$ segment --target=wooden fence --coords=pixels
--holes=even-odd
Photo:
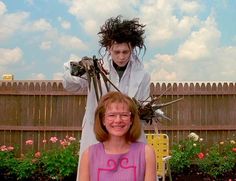
[[[82,120],[85,111],[86,99],[86,92],[71,93],[64,90],[61,81],[0,81],[0,145],[19,145],[20,152],[24,152],[24,145],[26,140],[31,139],[35,141],[34,146],[36,150],[43,146],[42,139],[48,139],[52,136],[56,136],[62,140],[66,135],[80,137]],[[201,136],[205,141],[209,145],[219,141],[224,141],[227,139],[236,139],[236,84],[232,83],[179,83],[166,84],[164,83],[155,85],[151,83],[151,95],[156,96],[163,94],[159,99],[159,103],[162,103],[183,97],[183,100],[162,109],[168,117],[172,119],[171,121],[165,120],[158,122],[158,130],[169,135],[171,145],[187,137],[190,132],[195,132]],[[146,131],[154,131],[152,126],[146,125],[145,128]]]

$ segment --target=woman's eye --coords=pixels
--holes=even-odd
[[[126,114],[121,114],[122,117],[128,117],[130,115]]]

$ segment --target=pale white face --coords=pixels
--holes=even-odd
[[[113,60],[119,67],[123,67],[127,64],[130,59],[130,57],[132,49],[130,45],[131,44],[125,43],[114,43],[109,49],[109,51]]]
[[[121,103],[111,103],[107,109],[106,110],[105,115],[104,124],[111,137],[125,137],[125,136],[129,129],[132,124],[131,119],[131,112],[130,112],[127,104]]]

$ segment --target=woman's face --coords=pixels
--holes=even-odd
[[[111,137],[124,137],[129,130],[129,129],[132,124],[131,117],[131,113],[129,109],[127,104],[116,102],[112,103],[106,108],[105,116],[103,124],[104,124],[107,130]]]
[[[109,51],[111,55],[112,59],[119,67],[123,67],[127,64],[130,59],[130,57],[132,49],[130,44],[126,43],[113,43],[111,47],[110,46]]]

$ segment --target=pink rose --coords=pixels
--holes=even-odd
[[[57,140],[57,137],[52,137],[51,136],[50,141],[53,143],[57,142],[58,138]]]
[[[11,151],[14,150],[14,147],[10,146],[6,148],[8,149],[7,150]]]
[[[33,140],[28,140],[24,143],[26,143],[26,145],[32,145],[33,144]]]

